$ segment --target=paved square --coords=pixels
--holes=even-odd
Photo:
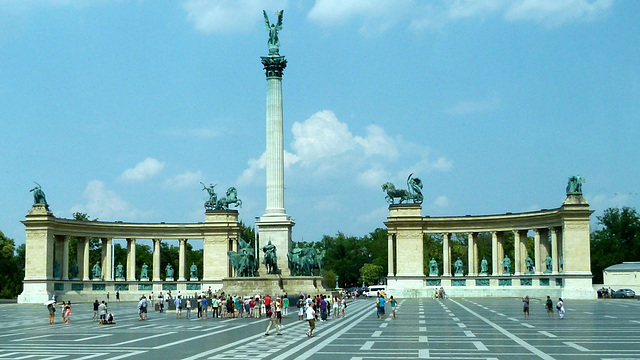
[[[111,303],[109,311],[115,314],[117,325],[100,326],[92,320],[92,304],[74,304],[71,325],[62,325],[58,310],[55,325],[49,326],[46,308],[42,305],[26,305],[10,304],[0,305],[0,359],[190,359],[353,359],[640,359],[640,302],[633,300],[594,300],[566,301],[567,315],[564,320],[548,318],[541,299],[531,299],[531,318],[523,319],[521,299],[489,298],[458,298],[449,300],[419,299],[399,300],[398,319],[377,319],[373,299],[360,299],[349,303],[346,319],[331,319],[326,322],[317,322],[316,337],[310,339],[304,335],[309,326],[292,314],[284,321],[283,336],[264,336],[268,321],[264,319],[176,319],[172,312],[162,314],[151,312],[147,321],[137,321],[136,303]]]

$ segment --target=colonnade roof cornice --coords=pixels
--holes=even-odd
[[[564,207],[553,209],[546,209],[530,212],[484,215],[449,216],[435,217],[426,216],[421,218],[409,217],[389,217],[385,224],[389,230],[419,228],[426,233],[458,233],[481,232],[499,232],[525,230],[544,229],[562,226],[563,219],[576,215],[579,219],[592,213],[587,204],[586,209],[568,209]]]
[[[209,223],[205,222],[199,223],[139,223],[117,222],[91,221],[81,221],[69,219],[62,219],[50,217],[46,220],[28,220],[23,222],[27,228],[45,228],[50,230],[55,235],[60,235],[78,237],[109,238],[160,239],[196,239],[215,234],[232,232],[241,230],[236,223]]]

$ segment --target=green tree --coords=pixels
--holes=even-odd
[[[14,240],[7,237],[0,231],[0,298],[15,298],[22,290],[22,281],[24,277],[24,245],[21,245],[18,249],[20,253],[16,253],[16,249]]]
[[[591,233],[591,265],[594,283],[599,284],[603,283],[603,276],[602,272],[606,267],[626,261],[637,261],[640,257],[640,217],[635,209],[628,207],[620,208],[609,208],[604,211],[602,215],[597,217],[601,228]]]
[[[383,267],[378,265],[368,263],[364,264],[360,270],[360,274],[361,278],[364,277],[366,283],[371,284],[378,284],[380,279],[382,279],[386,274],[384,271]]]

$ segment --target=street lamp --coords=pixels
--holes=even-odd
[[[363,285],[362,286],[364,291],[365,285],[365,278],[364,274],[362,278],[363,282]]]

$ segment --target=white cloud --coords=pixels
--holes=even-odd
[[[339,155],[350,151],[354,149],[356,145],[353,137],[348,128],[347,124],[340,122],[332,111],[325,110],[316,113],[302,123],[296,122],[292,125],[292,130],[294,137],[294,141],[291,146],[299,157],[302,165],[310,165],[316,163],[321,160]]]
[[[119,179],[129,181],[144,181],[149,179],[153,177],[163,170],[165,163],[159,161],[153,158],[146,158],[145,160],[139,163],[133,168],[125,170],[120,176]]]
[[[316,22],[328,27],[345,24],[355,18],[362,20],[359,30],[361,34],[379,33],[386,30],[394,25],[401,20],[405,10],[410,9],[414,0],[370,0],[366,1],[354,0],[317,0],[307,16],[309,20]]]
[[[308,19],[327,27],[333,27],[356,21],[359,25],[361,33],[377,33],[399,24],[408,24],[411,29],[420,30],[430,27],[439,27],[454,22],[477,18],[498,17],[508,21],[531,21],[548,26],[556,26],[571,21],[590,21],[607,12],[612,5],[614,0],[442,0],[428,1],[406,0],[373,0],[369,1],[349,0],[317,0],[308,14]]]
[[[139,219],[145,216],[143,212],[134,208],[113,191],[107,189],[103,181],[94,180],[89,182],[83,193],[83,197],[88,201],[83,205],[79,204],[72,207],[71,212],[82,212],[87,213],[90,217],[105,220],[118,220],[123,219],[129,221]]]
[[[441,195],[442,196],[438,196],[434,201],[433,204],[438,207],[445,207],[449,206],[449,201],[448,197]]]
[[[535,22],[553,26],[561,24],[571,20],[582,20],[589,21],[606,11],[612,6],[614,0],[565,0],[561,1],[555,0],[524,0],[512,3],[505,9],[504,16],[507,20],[513,21],[524,20],[531,20]]]
[[[274,12],[278,10],[286,8],[287,1],[283,0],[188,0],[183,3],[183,7],[187,13],[188,20],[192,22],[198,30],[208,33],[220,33],[243,32],[261,25],[263,21],[262,9],[265,9],[270,16],[269,11]]]
[[[332,111],[326,110],[315,113],[304,122],[296,122],[291,126],[294,139],[292,145],[293,153],[285,152],[285,167],[294,169],[305,168],[304,173],[319,178],[335,177],[353,179],[368,188],[377,188],[384,182],[389,180],[396,171],[390,169],[397,167],[400,158],[404,162],[413,161],[412,165],[400,172],[399,177],[406,177],[411,172],[418,174],[428,173],[436,171],[444,172],[452,170],[453,163],[445,157],[432,158],[432,152],[424,146],[404,142],[401,137],[395,138],[388,135],[383,128],[377,125],[367,126],[365,136],[354,136],[346,123],[340,121]],[[248,167],[237,181],[241,186],[254,181],[259,171],[265,168],[265,153],[258,159],[249,160]],[[306,169],[312,169],[311,174]]]
[[[266,169],[266,152],[263,152],[258,159],[249,159],[247,163],[248,167],[243,171],[241,175],[235,182],[240,186],[247,185],[253,183],[257,180],[257,173],[261,170]],[[291,153],[285,150],[284,157],[285,169],[290,168],[294,164],[298,163],[300,159],[297,155]]]
[[[389,179],[391,175],[389,172],[381,168],[372,168],[361,172],[357,175],[357,179],[359,183],[363,184],[365,187],[372,188],[378,187]]]
[[[188,170],[187,172],[175,176],[171,178],[166,180],[163,184],[164,188],[171,189],[182,189],[197,186],[204,177],[201,171],[192,172]]]

